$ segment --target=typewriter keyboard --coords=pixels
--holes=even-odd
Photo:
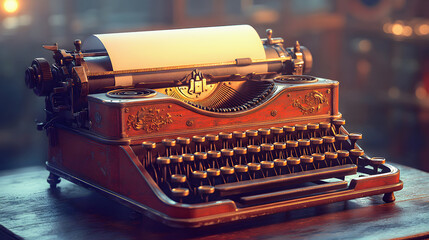
[[[341,126],[345,124],[344,120],[340,119],[329,122],[313,123],[279,127],[270,127],[244,131],[223,132],[201,136],[185,137],[178,137],[174,139],[164,139],[161,143],[147,142],[142,143],[144,149],[141,158],[142,163],[146,168],[156,183],[169,197],[178,202],[191,203],[196,203],[226,199],[232,199],[242,203],[251,203],[255,201],[274,200],[278,194],[280,198],[288,196],[291,186],[333,178],[344,180],[345,176],[355,174],[361,157],[365,152],[356,146],[356,142],[362,138],[362,134],[356,133],[345,134],[346,131],[341,131]],[[347,183],[343,181],[338,181],[322,185],[324,190],[333,190],[346,187]],[[305,186],[301,191],[317,192],[318,186]],[[383,162],[383,159],[373,159],[374,162]]]

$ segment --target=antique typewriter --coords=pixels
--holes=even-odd
[[[385,158],[367,156],[358,144],[363,134],[348,132],[338,106],[339,85],[337,81],[306,75],[312,67],[312,54],[297,42],[292,48],[284,48],[282,38],[272,38],[272,30],[267,30],[267,37],[262,40],[250,25],[233,26],[94,35],[82,44],[79,39],[74,42],[75,50],[69,51],[58,48],[57,44],[43,46],[52,52],[55,62],[51,66],[44,58],[35,58],[26,72],[25,81],[35,94],[46,98],[46,121],[37,124],[39,130],[46,130],[49,139],[48,182],[54,188],[60,181],[60,177],[100,192],[157,220],[172,226],[196,227],[233,221],[372,195],[384,194],[383,200],[388,203],[395,200],[393,192],[403,188],[397,168],[385,163]]]

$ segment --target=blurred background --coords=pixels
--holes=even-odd
[[[50,52],[42,49],[41,44],[56,43],[62,48],[72,50],[74,38],[84,39],[95,33],[103,33],[240,24],[250,24],[256,29],[261,37],[265,37],[265,29],[272,28],[274,37],[283,37],[287,46],[292,46],[296,40],[311,50],[314,60],[312,75],[340,81],[340,110],[346,120],[346,128],[352,132],[361,132],[365,138],[359,143],[370,156],[384,156],[390,162],[399,163],[429,171],[429,73],[429,1],[419,0],[305,0],[143,0],[116,1],[110,0],[0,0],[0,151],[0,170],[33,165],[42,165],[47,157],[47,140],[44,132],[37,132],[35,124],[36,119],[43,120],[44,99],[38,97],[24,85],[24,71],[35,57],[44,57],[53,63]]]

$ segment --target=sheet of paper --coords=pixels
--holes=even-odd
[[[265,59],[266,57],[263,45],[256,31],[250,25],[238,25],[234,26],[228,26],[184,29],[134,32],[109,34],[98,34],[87,40],[83,45],[86,50],[98,50],[104,47],[108,54],[112,63],[113,70],[127,70],[149,68],[175,66],[209,63],[218,63],[232,61],[238,58]],[[251,69],[255,72],[267,72],[267,64],[257,64]],[[121,80],[116,75],[116,80],[123,83],[120,85],[127,85],[132,82],[132,78],[125,76],[120,76]]]

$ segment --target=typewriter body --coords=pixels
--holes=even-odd
[[[60,177],[100,192],[155,219],[172,226],[195,227],[232,221],[373,195],[384,194],[383,200],[388,203],[395,200],[393,192],[402,189],[398,169],[386,163],[384,158],[370,157],[357,145],[363,135],[356,133],[348,133],[338,107],[339,82],[306,75],[312,64],[311,52],[297,43],[292,48],[284,48],[282,38],[273,38],[271,30],[267,30],[267,38],[261,39],[253,28],[247,25],[131,33],[96,35],[83,44],[76,39],[74,51],[60,50],[56,44],[43,47],[53,52],[55,63],[51,65],[44,59],[36,58],[26,72],[26,83],[37,95],[46,97],[46,121],[38,124],[39,130],[46,130],[49,140],[48,181],[54,188],[60,181]]]

